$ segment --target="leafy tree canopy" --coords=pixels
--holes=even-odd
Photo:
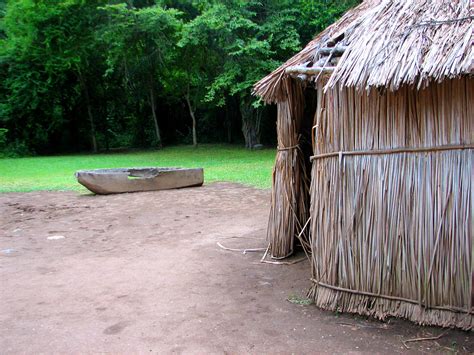
[[[242,136],[248,148],[261,142],[261,125],[271,124],[275,117],[263,108],[251,92],[252,85],[300,49],[315,34],[336,20],[350,7],[356,5],[357,0],[50,0],[0,0],[0,127],[2,131],[2,149],[20,152],[28,151],[42,153],[89,149],[98,150],[112,147],[157,146],[166,143],[209,141],[240,141]],[[273,131],[262,139],[272,145],[276,135]]]

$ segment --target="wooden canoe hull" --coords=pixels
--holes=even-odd
[[[123,169],[109,169],[87,170],[77,171],[75,174],[78,182],[94,193],[103,195],[120,193],[161,190],[199,186],[203,184],[204,179],[203,168],[188,169],[184,168],[125,168]]]

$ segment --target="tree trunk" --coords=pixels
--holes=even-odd
[[[189,88],[188,91],[185,96],[186,101],[188,106],[189,112],[192,119],[192,128],[193,146],[196,147],[197,147],[198,144],[197,139],[196,126],[196,122],[195,113],[190,101],[189,92]]]
[[[261,115],[261,111],[253,108],[250,102],[243,101],[241,104],[242,128],[242,132],[244,136],[246,149],[252,149],[255,145],[260,144],[260,133]]]
[[[229,114],[229,110],[227,108],[226,113],[226,120],[227,138],[227,143],[231,144],[232,142],[232,116]]]
[[[161,148],[162,146],[161,136],[157,118],[156,114],[155,99],[153,87],[150,87],[150,105],[151,107],[153,120],[154,124],[158,147]]]
[[[107,126],[105,132],[104,136],[105,140],[106,151],[109,152],[110,148],[109,139],[109,131]]]
[[[95,123],[93,115],[92,110],[88,88],[80,70],[78,70],[78,76],[80,84],[84,93],[89,121],[90,123],[90,129],[92,148],[94,153],[97,153],[98,149],[97,142],[96,138]]]

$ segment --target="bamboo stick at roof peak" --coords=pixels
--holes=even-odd
[[[337,85],[367,89],[371,87],[384,87],[394,91],[406,84],[415,85],[419,88],[426,86],[430,82],[440,82],[444,80],[473,74],[474,70],[473,26],[474,14],[474,3],[469,0],[372,0],[364,2],[348,12],[338,21],[322,32],[301,51],[273,72],[254,85],[254,94],[260,96],[266,103],[284,101],[283,78],[296,72],[296,68],[310,62],[315,63],[319,60],[330,55],[332,48],[337,47],[344,50],[332,52],[332,57],[339,58],[328,83],[328,88]]]

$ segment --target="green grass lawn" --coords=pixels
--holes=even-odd
[[[271,188],[271,173],[275,155],[275,149],[267,149],[256,151],[250,151],[241,147],[226,145],[202,145],[195,149],[189,146],[168,147],[161,150],[91,155],[76,155],[20,158],[8,158],[0,159],[0,192],[19,192],[41,190],[68,190],[87,191],[74,179],[74,171],[84,169],[151,166],[166,167],[204,167],[205,183],[217,181],[230,181],[260,188]]]

